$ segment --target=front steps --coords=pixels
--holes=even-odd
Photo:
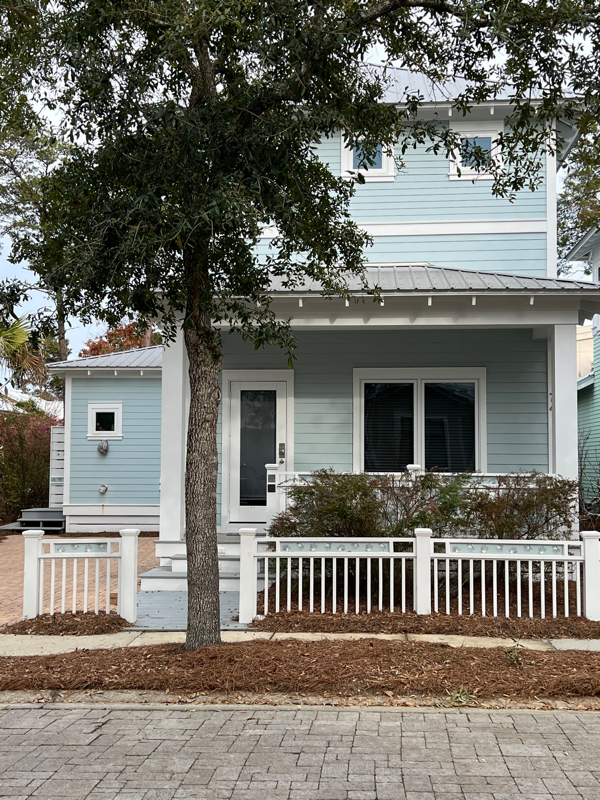
[[[141,592],[173,591],[178,592],[187,591],[187,565],[186,546],[185,542],[179,541],[170,542],[165,540],[158,540],[156,544],[156,553],[160,560],[160,567],[151,570],[141,575]],[[217,539],[219,556],[219,592],[239,592],[239,572],[240,542],[239,535],[219,534]],[[259,591],[264,587],[264,581],[260,580]]]

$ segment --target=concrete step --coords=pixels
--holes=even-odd
[[[160,559],[161,567],[171,566],[174,556],[185,558],[186,550],[186,542],[179,540],[172,540],[160,539],[155,541],[156,549],[156,554]],[[239,535],[234,535],[218,534],[217,537],[219,556],[239,556],[240,552],[240,540]]]
[[[61,508],[31,508],[22,510],[20,518],[15,522],[0,526],[0,530],[8,530],[17,531],[34,530],[38,529],[47,533],[54,533],[63,531],[65,526],[65,518]]]
[[[187,570],[183,571],[175,571],[170,566],[155,568],[141,575],[141,591],[187,591]],[[220,571],[219,578],[219,591],[224,592],[235,591],[239,591],[239,571],[223,572]],[[262,591],[264,587],[264,575],[258,575],[258,591]]]
[[[219,554],[219,574],[239,572],[239,564],[240,560],[239,555],[223,555]],[[171,566],[173,572],[181,573],[187,571],[187,556],[184,554],[177,554],[171,557]]]

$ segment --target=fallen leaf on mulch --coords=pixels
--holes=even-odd
[[[483,617],[479,615],[437,614],[426,616],[418,615],[411,611],[402,614],[376,611],[369,614],[314,613],[291,611],[270,614],[261,620],[253,623],[252,628],[265,631],[282,632],[317,632],[410,633],[445,634],[467,636],[481,636],[523,639],[554,639],[562,638],[585,639],[600,639],[600,622],[594,622],[581,617],[534,618],[524,617]]]
[[[295,640],[261,641],[215,645],[187,653],[182,645],[171,645],[87,651],[37,657],[0,658],[0,690],[121,690],[126,689],[195,692],[227,692],[285,693],[340,696],[406,695],[412,693],[437,697],[454,695],[511,699],[593,697],[600,695],[600,654],[579,652],[542,652],[521,650],[519,664],[505,650],[453,649],[439,645],[371,640],[308,642]]]
[[[56,636],[74,635],[76,636],[109,634],[118,632],[132,625],[117,614],[112,612],[108,614],[101,612],[99,614],[78,612],[51,615],[45,614],[0,628],[0,634]]]

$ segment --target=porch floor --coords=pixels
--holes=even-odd
[[[160,631],[185,631],[187,624],[187,592],[165,591],[152,592],[144,591],[137,594],[137,623],[131,630]],[[221,630],[245,630],[247,626],[231,619],[238,616],[239,610],[239,592],[220,592]]]

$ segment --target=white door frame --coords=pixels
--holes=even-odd
[[[286,465],[287,471],[294,471],[294,371],[289,369],[279,370],[269,369],[257,370],[222,370],[222,414],[221,437],[221,461],[222,469],[221,492],[221,522],[220,529],[226,532],[236,531],[245,524],[231,521],[230,496],[231,451],[230,446],[231,414],[231,384],[239,382],[246,383],[286,383]]]

